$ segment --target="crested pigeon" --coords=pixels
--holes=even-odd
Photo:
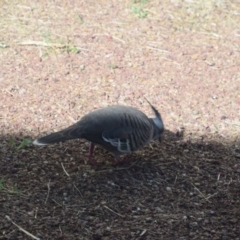
[[[115,164],[116,164],[122,161],[119,155],[130,153],[138,150],[142,148],[154,139],[160,138],[164,130],[164,126],[160,113],[149,103],[155,115],[155,118],[149,118],[141,111],[135,108],[127,106],[115,105],[96,110],[84,116],[77,122],[71,126],[65,129],[37,139],[32,144],[41,146],[56,143],[63,142],[67,140],[79,138],[85,139],[91,142],[89,150],[89,160],[92,164],[96,162],[92,159],[95,144],[101,146],[110,152],[115,156]]]

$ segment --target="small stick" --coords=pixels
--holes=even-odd
[[[218,192],[215,193],[205,198],[208,199],[209,199],[218,194]]]
[[[82,198],[83,198],[83,196],[79,189],[76,187],[74,183],[73,184],[74,188],[76,189]]]
[[[147,231],[147,229],[145,229],[141,232],[140,236],[143,236]]]
[[[126,170],[130,168],[134,165],[135,165],[135,163],[139,160],[137,160],[134,162],[129,166],[125,168],[117,168],[111,169],[112,171],[121,170]],[[96,173],[109,172],[110,169],[105,169],[107,170],[102,170],[96,171]]]
[[[55,203],[61,207],[62,207],[62,205],[56,201],[57,200],[52,199]]]
[[[8,220],[14,225],[21,231],[25,233],[27,235],[36,240],[40,240],[41,239],[33,235],[24,229],[20,226],[16,224],[16,223],[12,221],[10,217],[7,215],[5,216],[7,219]]]
[[[178,177],[177,175],[176,175],[174,183],[174,186],[176,184]]]
[[[63,169],[65,173],[68,177],[70,176],[65,169],[63,164],[61,163]]]
[[[171,52],[163,49],[155,48],[157,47],[146,46],[146,48],[147,48],[159,51],[162,52],[169,53]]]
[[[150,142],[149,145],[151,148],[152,150],[153,148],[151,144]]]
[[[57,43],[48,43],[39,41],[27,40],[29,41],[24,41],[19,43],[19,45],[33,45],[38,46],[51,47],[62,48],[66,47],[66,45]]]
[[[37,218],[38,208],[39,207],[36,207],[35,218],[36,219]]]
[[[123,218],[124,218],[124,216],[114,211],[105,205],[103,205],[105,208],[119,216]]]
[[[205,196],[194,184],[190,183],[193,187],[194,185],[194,187],[206,201],[210,202]]]
[[[50,189],[50,179],[47,185],[48,189],[47,196],[45,201],[45,205],[47,202],[49,197]]]
[[[59,224],[59,229],[62,236],[62,231],[60,226]]]

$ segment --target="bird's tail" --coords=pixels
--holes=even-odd
[[[62,142],[64,142],[71,139],[82,138],[82,133],[81,133],[79,128],[75,125],[69,127],[68,128],[58,132],[39,138],[34,141],[33,142],[34,145],[38,145],[40,146],[57,143]]]

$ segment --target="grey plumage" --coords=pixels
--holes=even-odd
[[[91,161],[95,144],[102,146],[113,154],[118,162],[120,160],[119,156],[128,153],[136,151],[147,145],[152,140],[160,137],[164,129],[162,118],[158,111],[149,103],[152,109],[155,114],[155,118],[148,118],[144,113],[137,109],[132,107],[116,105],[117,106],[111,106],[94,111],[86,115],[73,125],[63,130],[35,140],[32,144],[39,145],[46,145],[61,142],[72,139],[81,138],[85,139],[91,142],[89,154],[89,160]]]

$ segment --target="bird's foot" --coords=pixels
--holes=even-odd
[[[91,165],[96,166],[100,165],[102,164],[98,162],[93,158],[89,158],[89,160],[88,160]]]
[[[88,157],[88,161],[91,165],[95,166],[98,165],[97,161],[94,159],[92,154],[86,153],[88,154],[84,154],[85,157]]]
[[[126,163],[131,161],[131,159],[127,157],[124,157],[120,158],[122,157],[119,157],[115,158],[114,166],[115,166],[122,163]]]

